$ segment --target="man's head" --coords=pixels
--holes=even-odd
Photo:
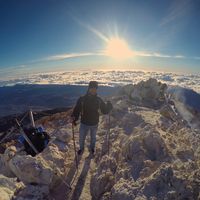
[[[90,81],[89,84],[88,88],[88,92],[93,95],[96,95],[97,94],[98,82],[96,81]]]

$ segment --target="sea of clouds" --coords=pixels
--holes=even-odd
[[[168,84],[169,85],[174,85],[186,88],[190,88],[199,93],[200,93],[200,74],[195,75],[187,74],[181,74],[161,72],[157,72],[135,71],[118,71],[112,70],[114,71],[72,71],[58,72],[44,73],[28,75],[21,78],[3,81],[0,80],[0,86],[9,86],[17,84],[59,84],[82,85],[87,85],[90,80],[94,80],[98,81],[101,85],[110,86],[119,86],[129,84],[135,84],[142,80],[146,80],[150,78],[155,78],[158,80]]]

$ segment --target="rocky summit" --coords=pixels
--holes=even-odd
[[[82,156],[75,157],[72,129],[69,119],[72,109],[67,111],[54,114],[41,118],[36,121],[36,126],[42,125],[46,131],[50,134],[51,140],[46,148],[40,153],[33,157],[26,154],[16,141],[12,142],[7,140],[3,144],[6,149],[0,156],[0,200],[7,200],[13,199],[20,200],[26,200],[30,199],[37,200],[122,200],[187,200],[195,200],[200,199],[200,131],[198,122],[200,121],[200,114],[199,110],[185,103],[188,97],[177,98],[175,90],[153,78],[148,80],[140,82],[135,85],[130,84],[120,88],[117,94],[112,96],[110,99],[114,107],[109,116],[101,115],[97,135],[97,139],[95,155],[93,157],[86,148]],[[79,124],[75,128],[75,144],[77,150],[78,148],[79,134],[78,136]],[[89,137],[86,142],[89,144]]]

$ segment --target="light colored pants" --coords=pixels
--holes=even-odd
[[[84,146],[86,137],[88,133],[89,130],[90,132],[90,149],[94,149],[95,148],[96,138],[96,133],[98,128],[98,124],[93,126],[86,125],[82,123],[80,124],[79,135],[79,139],[80,149],[83,150],[84,150]]]

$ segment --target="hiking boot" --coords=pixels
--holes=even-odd
[[[83,150],[79,149],[77,153],[79,154],[77,155],[81,155],[83,152]]]

